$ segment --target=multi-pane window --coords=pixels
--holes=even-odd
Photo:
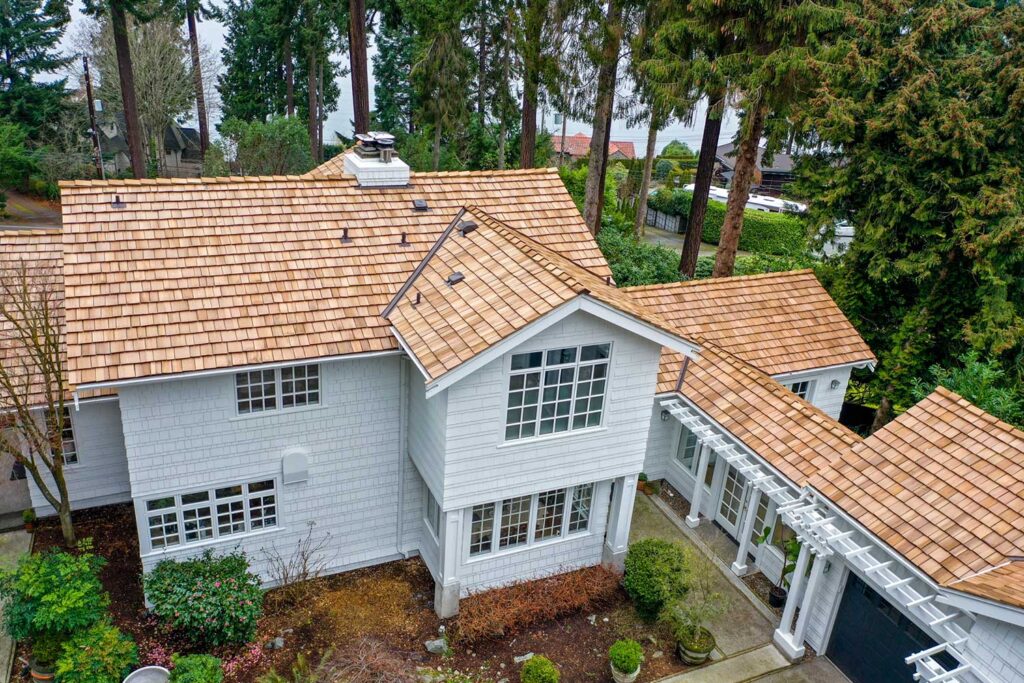
[[[505,438],[511,440],[556,433],[600,425],[605,401],[610,351],[610,344],[596,344],[517,354],[512,355]]]
[[[505,499],[500,502],[474,506],[471,510],[471,516],[469,536],[470,555],[474,556],[501,550],[527,546],[537,542],[565,537],[569,534],[586,531],[589,527],[593,497],[593,483],[569,488],[553,490],[533,495]]]
[[[684,425],[680,425],[681,429],[676,458],[677,462],[689,471],[693,472],[696,467],[697,458],[696,457],[699,446],[699,442],[695,434]]]
[[[147,501],[145,505],[151,548],[156,549],[192,543],[276,527],[278,522],[275,480],[268,479],[207,490],[192,491]]]
[[[809,381],[798,381],[786,385],[788,389],[801,398],[807,401],[811,389],[812,383]]]
[[[63,409],[63,418],[60,425],[61,437],[61,451],[64,464],[69,465],[77,464],[79,460],[72,421],[70,408],[66,406]],[[48,411],[46,412],[47,418],[52,414]],[[46,420],[48,425],[50,420]],[[54,425],[55,429],[59,425]]]
[[[237,411],[239,415],[243,415],[320,404],[320,384],[319,365],[309,365],[293,366],[277,369],[256,370],[236,373],[235,380]]]
[[[579,531],[585,531],[589,526],[594,486],[592,483],[580,486],[574,487],[573,492],[570,516],[568,526],[568,532],[573,533]]]
[[[425,493],[425,501],[424,518],[428,527],[435,536],[439,536],[440,521],[441,515],[441,509],[428,486],[424,485]]]

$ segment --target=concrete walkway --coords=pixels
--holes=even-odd
[[[793,667],[772,644],[772,636],[778,622],[770,610],[752,595],[744,583],[732,573],[718,555],[728,555],[727,549],[715,549],[717,535],[691,529],[666,505],[656,498],[638,494],[634,508],[630,540],[634,542],[646,538],[659,538],[692,547],[712,556],[720,571],[716,588],[728,598],[728,608],[725,614],[709,626],[716,639],[716,649],[712,654],[713,664],[665,678],[659,683],[735,683],[758,680],[780,683],[791,681],[809,683],[842,683],[847,680],[823,657]]]
[[[14,567],[20,557],[30,551],[31,543],[31,535],[22,530],[0,534],[0,569],[10,569]],[[0,683],[8,683],[13,661],[14,651],[14,643],[0,629]],[[0,605],[0,617],[2,617],[2,605]]]

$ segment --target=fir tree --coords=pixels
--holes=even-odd
[[[47,124],[56,120],[64,106],[66,81],[62,79],[46,84],[34,82],[36,76],[61,69],[69,63],[70,59],[60,56],[58,46],[69,19],[67,6],[59,0],[0,0],[0,110],[2,117],[23,127],[30,139],[39,140],[46,137]]]
[[[376,80],[374,122],[378,129],[393,132],[413,132],[412,124],[413,90],[410,82],[414,55],[414,36],[410,26],[399,16],[383,16],[377,35],[377,51],[373,57],[373,71]]]

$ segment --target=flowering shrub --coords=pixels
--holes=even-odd
[[[145,591],[156,615],[200,643],[213,646],[246,643],[254,637],[262,608],[263,595],[258,577],[249,572],[249,563],[244,553],[239,552],[216,556],[208,551],[200,557],[179,562],[168,560],[160,562],[152,572],[145,577]]]
[[[210,655],[191,655],[185,656],[173,655],[172,660],[173,667],[170,677],[170,683],[221,683],[223,679],[223,674],[220,660]]]
[[[265,655],[264,649],[258,644],[251,644],[241,652],[234,656],[227,659],[223,664],[223,671],[229,680],[238,680],[261,664]]]
[[[64,644],[62,653],[56,663],[56,677],[63,683],[108,683],[120,681],[138,661],[136,648],[130,637],[124,634],[108,621],[104,620],[85,630],[81,631]]]

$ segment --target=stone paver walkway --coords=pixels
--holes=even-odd
[[[849,683],[824,657],[792,667],[772,643],[772,635],[777,623],[767,607],[756,601],[742,582],[731,573],[721,559],[715,558],[720,570],[718,589],[727,597],[729,604],[726,614],[713,622],[710,629],[715,635],[717,647],[711,658],[718,660],[704,667],[662,679],[661,683],[737,683],[757,680],[772,683]],[[703,526],[696,530],[689,529],[669,508],[653,498],[638,494],[634,508],[630,540],[634,542],[646,538],[658,538],[698,548],[705,552],[728,557],[729,549],[712,547],[720,540],[715,533],[702,533]]]
[[[31,535],[22,530],[0,534],[0,568],[5,569],[13,568],[21,556],[30,551],[31,541]],[[0,631],[0,683],[8,683],[14,652],[14,643]],[[2,606],[0,606],[0,617],[2,617]]]

